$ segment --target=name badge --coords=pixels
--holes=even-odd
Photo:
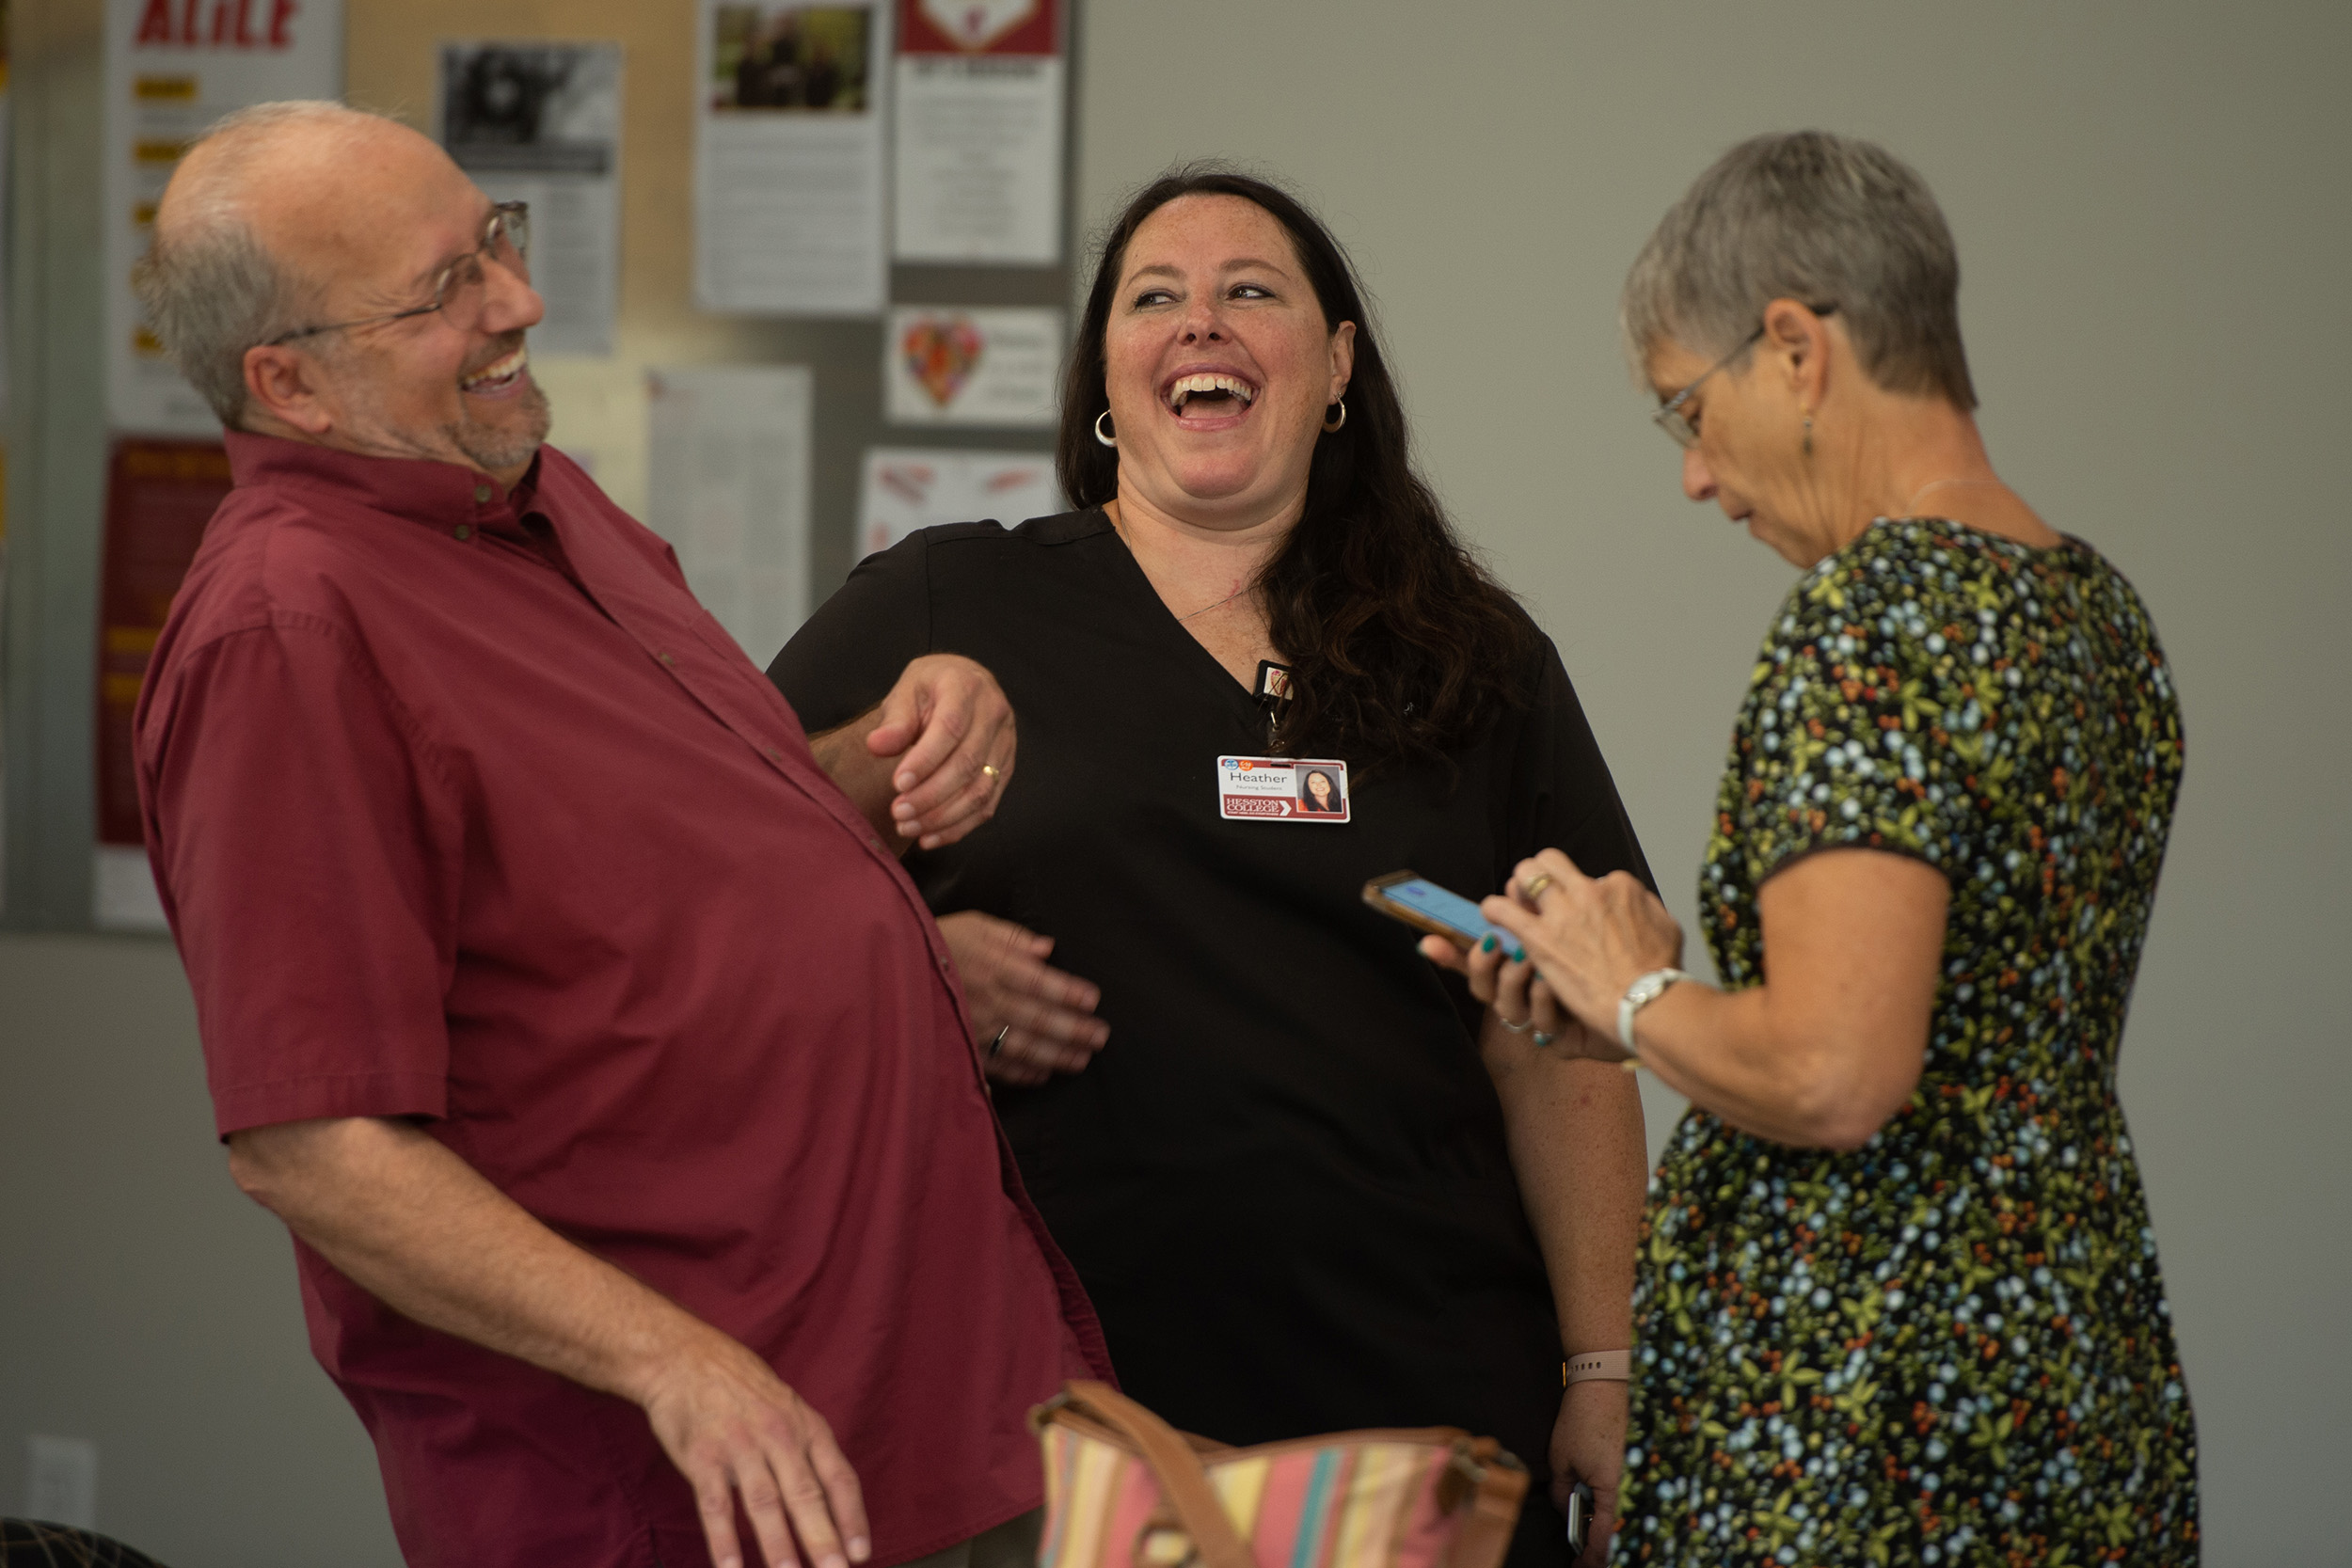
[[[1346,762],[1335,760],[1225,755],[1217,759],[1220,815],[1226,820],[1279,821],[1337,824],[1348,821],[1350,814]]]

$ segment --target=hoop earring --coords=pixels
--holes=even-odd
[[[1813,451],[1813,438],[1812,434],[1813,420],[1810,415],[1803,416],[1804,432],[1802,449],[1804,455],[1810,457]]]
[[[1106,407],[1098,417],[1093,426],[1094,437],[1100,444],[1107,448],[1116,448],[1118,444],[1115,433],[1106,434],[1104,427],[1104,421],[1109,418],[1109,411]]]
[[[1327,418],[1320,428],[1326,433],[1336,433],[1345,425],[1347,416],[1346,407],[1343,397],[1336,404],[1339,412],[1336,421]]]

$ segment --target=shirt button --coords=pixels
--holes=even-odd
[[[658,660],[666,667],[675,668],[675,660],[673,656],[667,652],[659,652],[656,656]]]
[[[493,494],[491,486],[485,484],[477,484],[473,492],[476,502],[486,503],[491,500]]]
[[[459,524],[453,530],[453,537],[461,542],[468,541],[470,537],[472,531],[469,525]]]
[[[782,754],[779,749],[771,746],[763,748],[763,754],[771,762],[782,763]]]

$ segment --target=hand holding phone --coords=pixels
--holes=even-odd
[[[1476,902],[1408,871],[1402,871],[1373,879],[1364,884],[1361,896],[1369,906],[1419,930],[1449,940],[1466,951],[1476,947],[1490,934],[1507,951],[1518,946],[1517,937],[1486,920]]]

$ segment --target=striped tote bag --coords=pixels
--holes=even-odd
[[[1451,1428],[1357,1431],[1236,1449],[1181,1434],[1148,1410],[1102,1383],[1076,1381],[1029,1415],[1043,1451],[1048,1498],[1038,1568],[1497,1568],[1509,1543],[1529,1479],[1525,1467],[1493,1440]]]

